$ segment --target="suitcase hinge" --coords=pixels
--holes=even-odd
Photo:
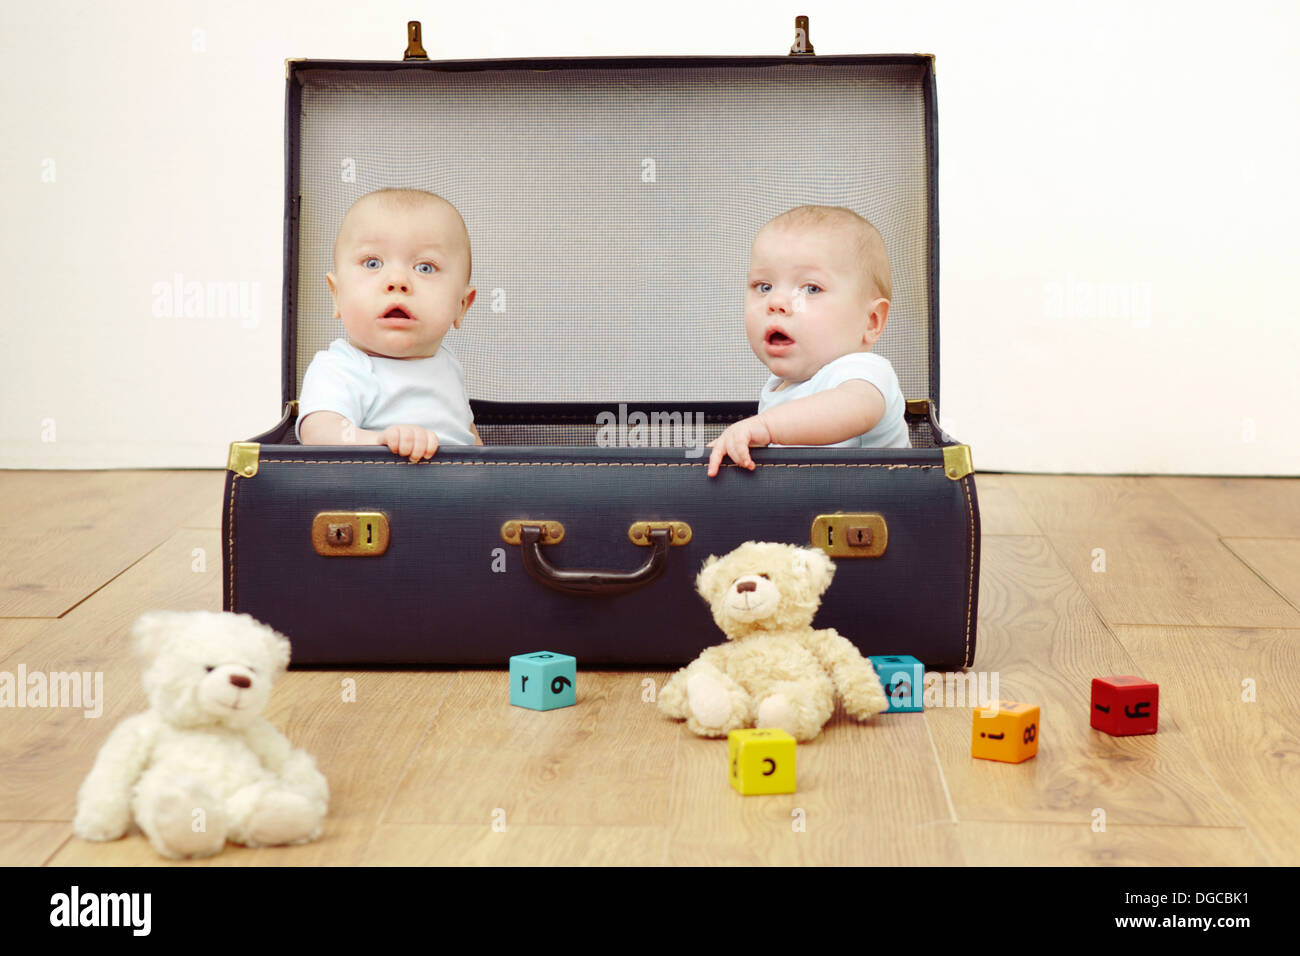
[[[970,449],[968,445],[960,444],[942,447],[944,461],[945,475],[952,480],[959,480],[974,472]]]
[[[421,43],[421,21],[408,21],[407,29],[408,44],[403,57],[404,61],[415,60],[428,60],[428,55]]]
[[[790,55],[801,56],[811,56],[815,54],[814,48],[809,37],[809,20],[807,16],[800,15],[795,17],[795,40],[789,51]]]
[[[251,442],[235,442],[230,445],[227,469],[242,477],[251,478],[257,474],[259,465],[260,444]]]

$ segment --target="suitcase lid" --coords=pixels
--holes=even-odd
[[[754,404],[769,373],[748,346],[742,317],[751,242],[765,221],[804,203],[849,207],[871,221],[883,235],[891,263],[893,294],[886,329],[873,350],[892,361],[906,399],[938,399],[938,259],[935,73],[931,56],[801,56],[357,62],[287,61],[283,401],[296,400],[310,358],[344,333],[326,284],[335,236],[348,205],[366,193],[389,186],[430,190],[455,204],[470,231],[477,301],[444,342],[461,360],[471,400],[515,403],[706,402]]]

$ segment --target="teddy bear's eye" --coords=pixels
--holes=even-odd
[[[206,666],[205,669],[206,672],[211,672],[215,669],[214,666]]]
[[[770,580],[770,576],[769,575],[761,572],[759,576],[763,578],[763,579]]]

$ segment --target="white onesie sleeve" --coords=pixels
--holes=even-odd
[[[306,416],[317,411],[335,412],[360,428],[377,395],[377,385],[373,373],[363,363],[364,355],[349,347],[341,340],[336,340],[327,351],[317,352],[305,374],[299,401],[299,414],[295,428],[295,434],[301,444],[301,425]]]

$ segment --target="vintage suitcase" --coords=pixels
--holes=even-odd
[[[543,648],[572,654],[583,664],[674,668],[722,638],[692,583],[704,559],[754,539],[827,547],[839,566],[815,624],[838,629],[868,654],[910,653],[936,669],[970,666],[975,650],[980,530],[970,451],[940,430],[936,113],[934,61],[926,56],[806,56],[358,62],[290,61],[287,65],[283,419],[266,434],[231,445],[223,511],[224,607],[254,615],[290,637],[295,665],[505,665],[510,655]],[[296,398],[307,363],[341,333],[325,282],[336,232],[347,205],[366,192],[392,185],[428,189],[454,202],[470,228],[477,302],[446,342],[463,364],[483,447],[443,446],[432,460],[413,464],[381,446],[304,447],[295,443]],[[894,291],[888,325],[875,350],[892,360],[907,398],[912,449],[756,448],[754,472],[728,466],[711,480],[699,448],[732,421],[753,413],[766,370],[748,349],[742,322],[749,244],[764,221],[805,203],[849,206],[880,227],[891,255]]]

